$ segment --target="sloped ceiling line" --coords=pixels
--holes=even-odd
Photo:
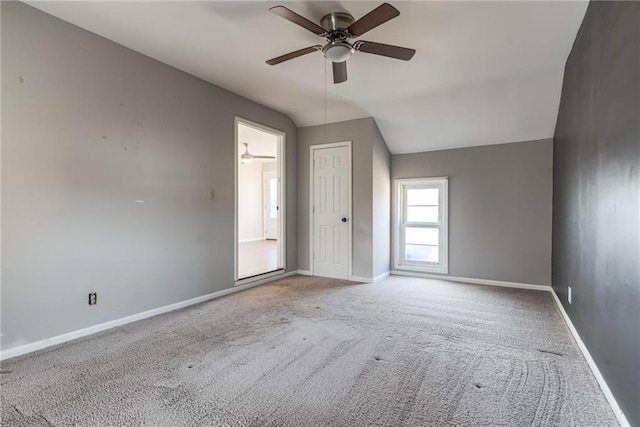
[[[587,1],[539,2],[391,2],[402,15],[366,33],[366,40],[416,48],[417,53],[409,63],[358,52],[349,59],[349,81],[335,86],[327,72],[327,119],[334,122],[370,116],[375,118],[392,153],[405,153],[548,138],[553,135],[560,96],[564,65],[588,5]],[[265,64],[266,59],[318,43],[320,38],[267,11],[277,2],[89,2],[26,2],[50,14],[243,96],[287,114],[301,127],[324,124],[324,59],[321,54],[312,54],[272,67]],[[365,1],[331,2],[282,2],[285,6],[316,22],[325,14],[334,11],[348,11],[357,19],[381,3]]]

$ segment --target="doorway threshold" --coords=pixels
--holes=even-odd
[[[242,278],[241,278],[235,282],[234,286],[239,286],[264,280],[286,275],[284,267],[279,269],[267,272]]]

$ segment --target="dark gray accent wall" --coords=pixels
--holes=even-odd
[[[553,279],[554,289],[621,408],[632,425],[640,425],[640,2],[591,2],[566,65],[560,106],[554,141]],[[568,303],[568,286],[572,287],[572,304]]]
[[[392,179],[448,176],[449,180],[449,276],[544,285],[551,285],[552,149],[552,139],[399,155],[392,155]]]
[[[18,2],[2,2],[2,296],[1,301],[2,351],[18,346],[232,287],[234,283],[234,119],[236,115],[287,132],[287,270],[297,270],[297,130],[295,124],[285,115],[262,106]],[[87,301],[88,292],[98,292],[98,304],[89,308]],[[209,200],[209,188],[215,188],[215,199]]]

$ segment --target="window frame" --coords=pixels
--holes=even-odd
[[[429,273],[448,274],[448,177],[427,177],[425,178],[395,179],[394,184],[395,195],[394,218],[394,269]],[[406,227],[415,228],[439,228],[439,263],[430,263],[418,261],[408,261],[404,258],[405,250],[405,231]],[[439,188],[439,210],[437,223],[409,222],[405,221],[406,215],[406,191],[412,188]]]

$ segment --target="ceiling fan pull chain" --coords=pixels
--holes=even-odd
[[[325,59],[324,64],[324,129],[325,135],[327,132],[327,62]]]

